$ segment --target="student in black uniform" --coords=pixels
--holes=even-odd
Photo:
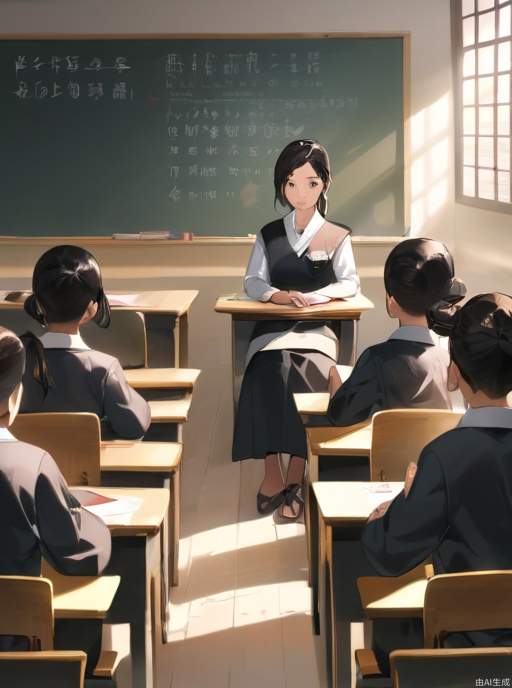
[[[326,323],[314,321],[273,320],[256,324],[249,347],[236,418],[233,447],[233,460],[265,459],[265,476],[257,497],[257,508],[260,513],[270,513],[285,502],[280,514],[292,521],[300,515],[302,507],[300,493],[307,454],[305,433],[293,400],[294,392],[327,391],[328,372],[337,359],[337,339]],[[328,154],[320,144],[311,140],[300,140],[287,145],[276,162],[274,180],[276,201],[292,210],[283,218],[267,224],[258,234],[245,276],[245,291],[253,299],[301,308],[307,305],[355,295],[359,290],[359,281],[354,263],[349,233],[346,229],[326,221],[326,196],[331,181]],[[280,453],[291,455],[286,481],[281,471]]]
[[[436,574],[479,570],[512,569],[512,409],[507,406],[507,395],[512,389],[512,297],[495,293],[476,296],[460,308],[445,303],[435,306],[429,315],[431,328],[441,335],[449,335],[451,358],[449,381],[451,389],[459,387],[469,406],[458,426],[428,444],[419,457],[417,468],[410,466],[404,490],[391,502],[385,502],[373,512],[363,534],[362,543],[368,559],[381,575],[402,575],[431,555]],[[512,620],[510,629],[451,634],[445,643],[451,647],[502,645],[512,645]],[[378,661],[384,671],[390,671],[386,650],[423,645],[420,628],[415,641],[400,637],[391,624],[383,623],[375,638]]]
[[[384,280],[388,315],[399,320],[399,326],[386,341],[368,348],[360,356],[349,378],[342,383],[340,377],[331,389],[338,387],[329,403],[328,418],[333,425],[348,426],[365,420],[380,410],[398,408],[452,408],[447,388],[448,352],[441,348],[427,326],[427,310],[443,297],[454,303],[465,295],[465,286],[454,278],[453,260],[447,248],[440,242],[422,238],[402,240],[390,253],[385,263]],[[336,369],[332,369],[331,376],[337,376]]]
[[[129,386],[119,361],[112,356],[90,349],[80,336],[80,326],[92,320],[100,327],[108,327],[110,323],[110,308],[104,292],[98,263],[88,251],[76,246],[63,245],[52,248],[41,256],[34,269],[32,291],[24,306],[27,313],[48,329],[41,339],[29,332],[22,337],[27,349],[27,364],[23,380],[24,388],[20,412],[94,412],[102,419],[103,434],[132,439],[141,437],[150,425],[150,411],[147,402]]]

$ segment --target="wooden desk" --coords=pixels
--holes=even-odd
[[[151,412],[151,425],[144,437],[144,441],[149,441],[182,442],[182,426],[188,419],[192,398],[191,393],[187,393],[180,398],[160,400],[148,400]]]
[[[174,442],[146,442],[123,440],[101,442],[100,462],[102,478],[102,484],[107,486],[152,487],[164,488],[169,491],[171,516],[169,526],[168,561],[163,581],[171,580],[172,585],[178,585],[178,569],[181,514],[180,515],[181,493],[181,474],[180,467],[182,455],[182,444]]]
[[[167,390],[171,389],[188,390],[192,390],[199,376],[201,371],[197,369],[181,368],[138,368],[124,370],[128,384],[135,389],[140,390]]]
[[[404,575],[396,577],[363,577],[359,579],[358,586],[362,607],[367,618],[371,619],[384,618],[394,618],[415,617],[422,618],[423,614],[425,592],[429,578],[433,575],[432,565],[425,565],[416,568]]]
[[[160,591],[162,575],[162,564],[161,551],[165,551],[167,539],[169,496],[168,490],[156,488],[87,487],[92,491],[111,497],[131,496],[143,499],[140,507],[133,513],[127,516],[112,516],[107,521],[112,537],[112,555],[105,573],[120,576],[121,582],[112,606],[107,615],[108,623],[129,623],[131,627],[131,652],[133,688],[144,688],[153,686],[153,657],[161,642],[162,620],[159,612],[153,614],[154,605],[152,599],[156,591]]]
[[[195,290],[165,290],[160,291],[145,291],[137,293],[130,301],[130,305],[112,305],[113,310],[130,310],[142,313],[145,319],[147,339],[147,355],[149,367],[186,367],[188,359],[188,310],[199,292]],[[0,296],[0,310],[22,310],[24,298],[17,302],[5,301],[5,296],[9,291],[1,291]],[[113,296],[127,294],[126,290],[122,292],[114,290],[107,292]],[[97,336],[103,336],[98,331]],[[35,321],[30,321],[36,326]]]
[[[318,549],[318,569],[319,599],[318,607],[320,638],[320,663],[323,667],[328,688],[351,688],[351,659],[350,623],[364,619],[356,582],[358,577],[377,574],[364,555],[360,539],[366,520],[373,509],[379,504],[394,497],[404,487],[402,482],[388,483],[392,492],[369,492],[381,483],[359,482],[321,482],[313,484],[312,494],[316,502],[319,538]]]
[[[232,349],[233,395],[236,404],[245,367],[245,359],[249,342],[256,322],[262,320],[313,320],[330,321],[330,325],[341,343],[339,350],[339,362],[349,365],[354,365],[357,340],[357,324],[363,312],[373,309],[374,304],[361,294],[345,300],[334,300],[325,304],[299,309],[295,307],[277,305],[270,302],[265,303],[257,301],[243,300],[234,300],[224,297],[218,298],[215,308],[216,312],[230,314],[232,318]]]
[[[313,632],[318,634],[318,564],[317,560],[318,546],[318,520],[316,502],[312,494],[312,483],[332,479],[343,480],[343,457],[349,457],[360,456],[369,458],[371,445],[371,419],[353,426],[341,427],[328,426],[307,428],[308,446],[308,461],[306,466],[305,519],[308,559],[309,564],[308,573],[308,580],[312,589],[312,612]],[[325,456],[333,457],[334,470],[327,474],[320,470],[320,459]],[[363,476],[369,478],[369,465],[367,475]],[[303,406],[303,399],[298,402]],[[312,395],[301,395],[305,397]]]

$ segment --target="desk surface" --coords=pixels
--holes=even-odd
[[[151,423],[182,423],[188,420],[188,416],[191,404],[191,395],[181,399],[163,400],[148,400],[151,413]]]
[[[124,371],[128,384],[136,389],[193,389],[201,371],[198,369],[178,368],[131,368]]]
[[[108,294],[114,296],[121,295],[131,296],[129,305],[120,305],[112,304],[112,308],[123,310],[135,310],[150,313],[165,313],[179,315],[185,314],[189,309],[198,294],[198,290],[169,290],[132,292],[128,294],[127,290],[122,291],[116,290],[109,291]],[[5,297],[10,290],[5,291],[0,291],[0,309],[21,309],[24,301],[30,292],[26,291],[20,292],[20,298],[16,301],[5,301]]]
[[[172,472],[179,466],[182,454],[182,444],[175,442],[147,442],[123,440],[101,442],[100,461],[101,471],[122,472]]]
[[[364,577],[359,579],[358,584],[362,605],[366,616],[371,619],[380,618],[386,618],[421,617],[423,613],[425,593],[428,581],[425,574],[419,578],[421,566],[404,575],[396,577]]]
[[[320,393],[295,393],[293,396],[299,414],[304,415],[325,415],[329,404],[330,395],[326,392]]]
[[[315,427],[306,429],[312,452],[317,455],[346,456],[370,456],[372,433],[372,424],[370,419],[361,423],[352,426],[342,427]]]
[[[53,585],[53,602],[55,617],[60,619],[69,618],[80,619],[105,618],[110,608],[120,583],[120,576],[66,576],[59,573],[43,561],[42,570],[42,576],[51,580]]]
[[[232,300],[222,297],[217,300],[214,311],[221,313],[226,313],[246,319],[261,319],[261,315],[268,319],[291,319],[310,320],[331,318],[352,320],[359,319],[362,312],[374,309],[374,304],[360,293],[357,296],[342,300],[332,300],[327,303],[300,309],[293,306],[283,306],[267,302],[248,300]]]
[[[325,481],[313,483],[313,488],[320,511],[327,525],[359,524],[363,526],[371,512],[381,503],[394,498],[403,489],[403,482],[378,483],[374,482],[334,482]],[[381,486],[388,486],[388,491],[375,491]]]
[[[169,490],[165,488],[137,488],[115,487],[80,486],[70,489],[89,490],[108,497],[137,497],[142,499],[142,503],[136,511],[128,515],[124,514],[109,517],[107,524],[112,536],[119,536],[150,535],[159,531],[169,506]]]

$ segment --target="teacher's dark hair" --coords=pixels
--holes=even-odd
[[[454,264],[452,256],[446,247],[440,242],[425,238],[415,238],[402,241],[391,251],[386,261],[384,269],[384,281],[387,294],[393,297],[404,311],[412,315],[420,316],[426,314],[433,304],[443,299],[453,303],[462,299],[466,292],[465,285],[454,277]]]
[[[317,209],[324,217],[327,209],[327,192],[331,182],[330,166],[329,159],[326,149],[317,141],[309,139],[303,139],[289,143],[281,152],[275,164],[274,177],[275,195],[274,206],[277,201],[283,206],[289,206],[284,191],[285,185],[292,173],[300,167],[309,162],[324,184],[324,188],[317,202]]]
[[[449,336],[451,358],[457,365],[462,376],[474,392],[481,391],[495,399],[502,398],[512,390],[512,297],[499,293],[476,295],[461,307],[442,301],[434,305],[428,314],[429,327],[442,336]]]
[[[102,328],[108,327],[110,323],[110,311],[109,304],[103,289],[100,267],[93,255],[80,247],[69,245],[60,245],[49,250],[40,257],[34,268],[32,284],[32,293],[26,300],[24,306],[26,312],[41,324],[71,322],[79,320],[84,314],[91,301],[98,303],[98,309],[93,321]]]
[[[21,340],[12,332],[4,327],[0,327],[0,416],[7,412],[5,408],[10,396],[19,384],[21,383],[25,365],[25,351]]]

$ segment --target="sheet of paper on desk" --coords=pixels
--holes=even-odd
[[[107,523],[112,519],[117,523],[129,522],[129,520],[132,516],[140,507],[142,503],[142,498],[138,497],[118,496],[106,497],[91,490],[73,490],[72,493],[81,503],[84,508],[98,516]]]
[[[327,296],[313,292],[309,293],[304,294],[309,305],[323,304],[328,302],[332,300]]]
[[[234,293],[226,295],[225,295],[220,298],[222,298],[229,301],[254,301],[249,296],[243,293]]]
[[[108,300],[110,305],[117,306],[132,306],[136,304],[140,297],[140,294],[106,294]]]

